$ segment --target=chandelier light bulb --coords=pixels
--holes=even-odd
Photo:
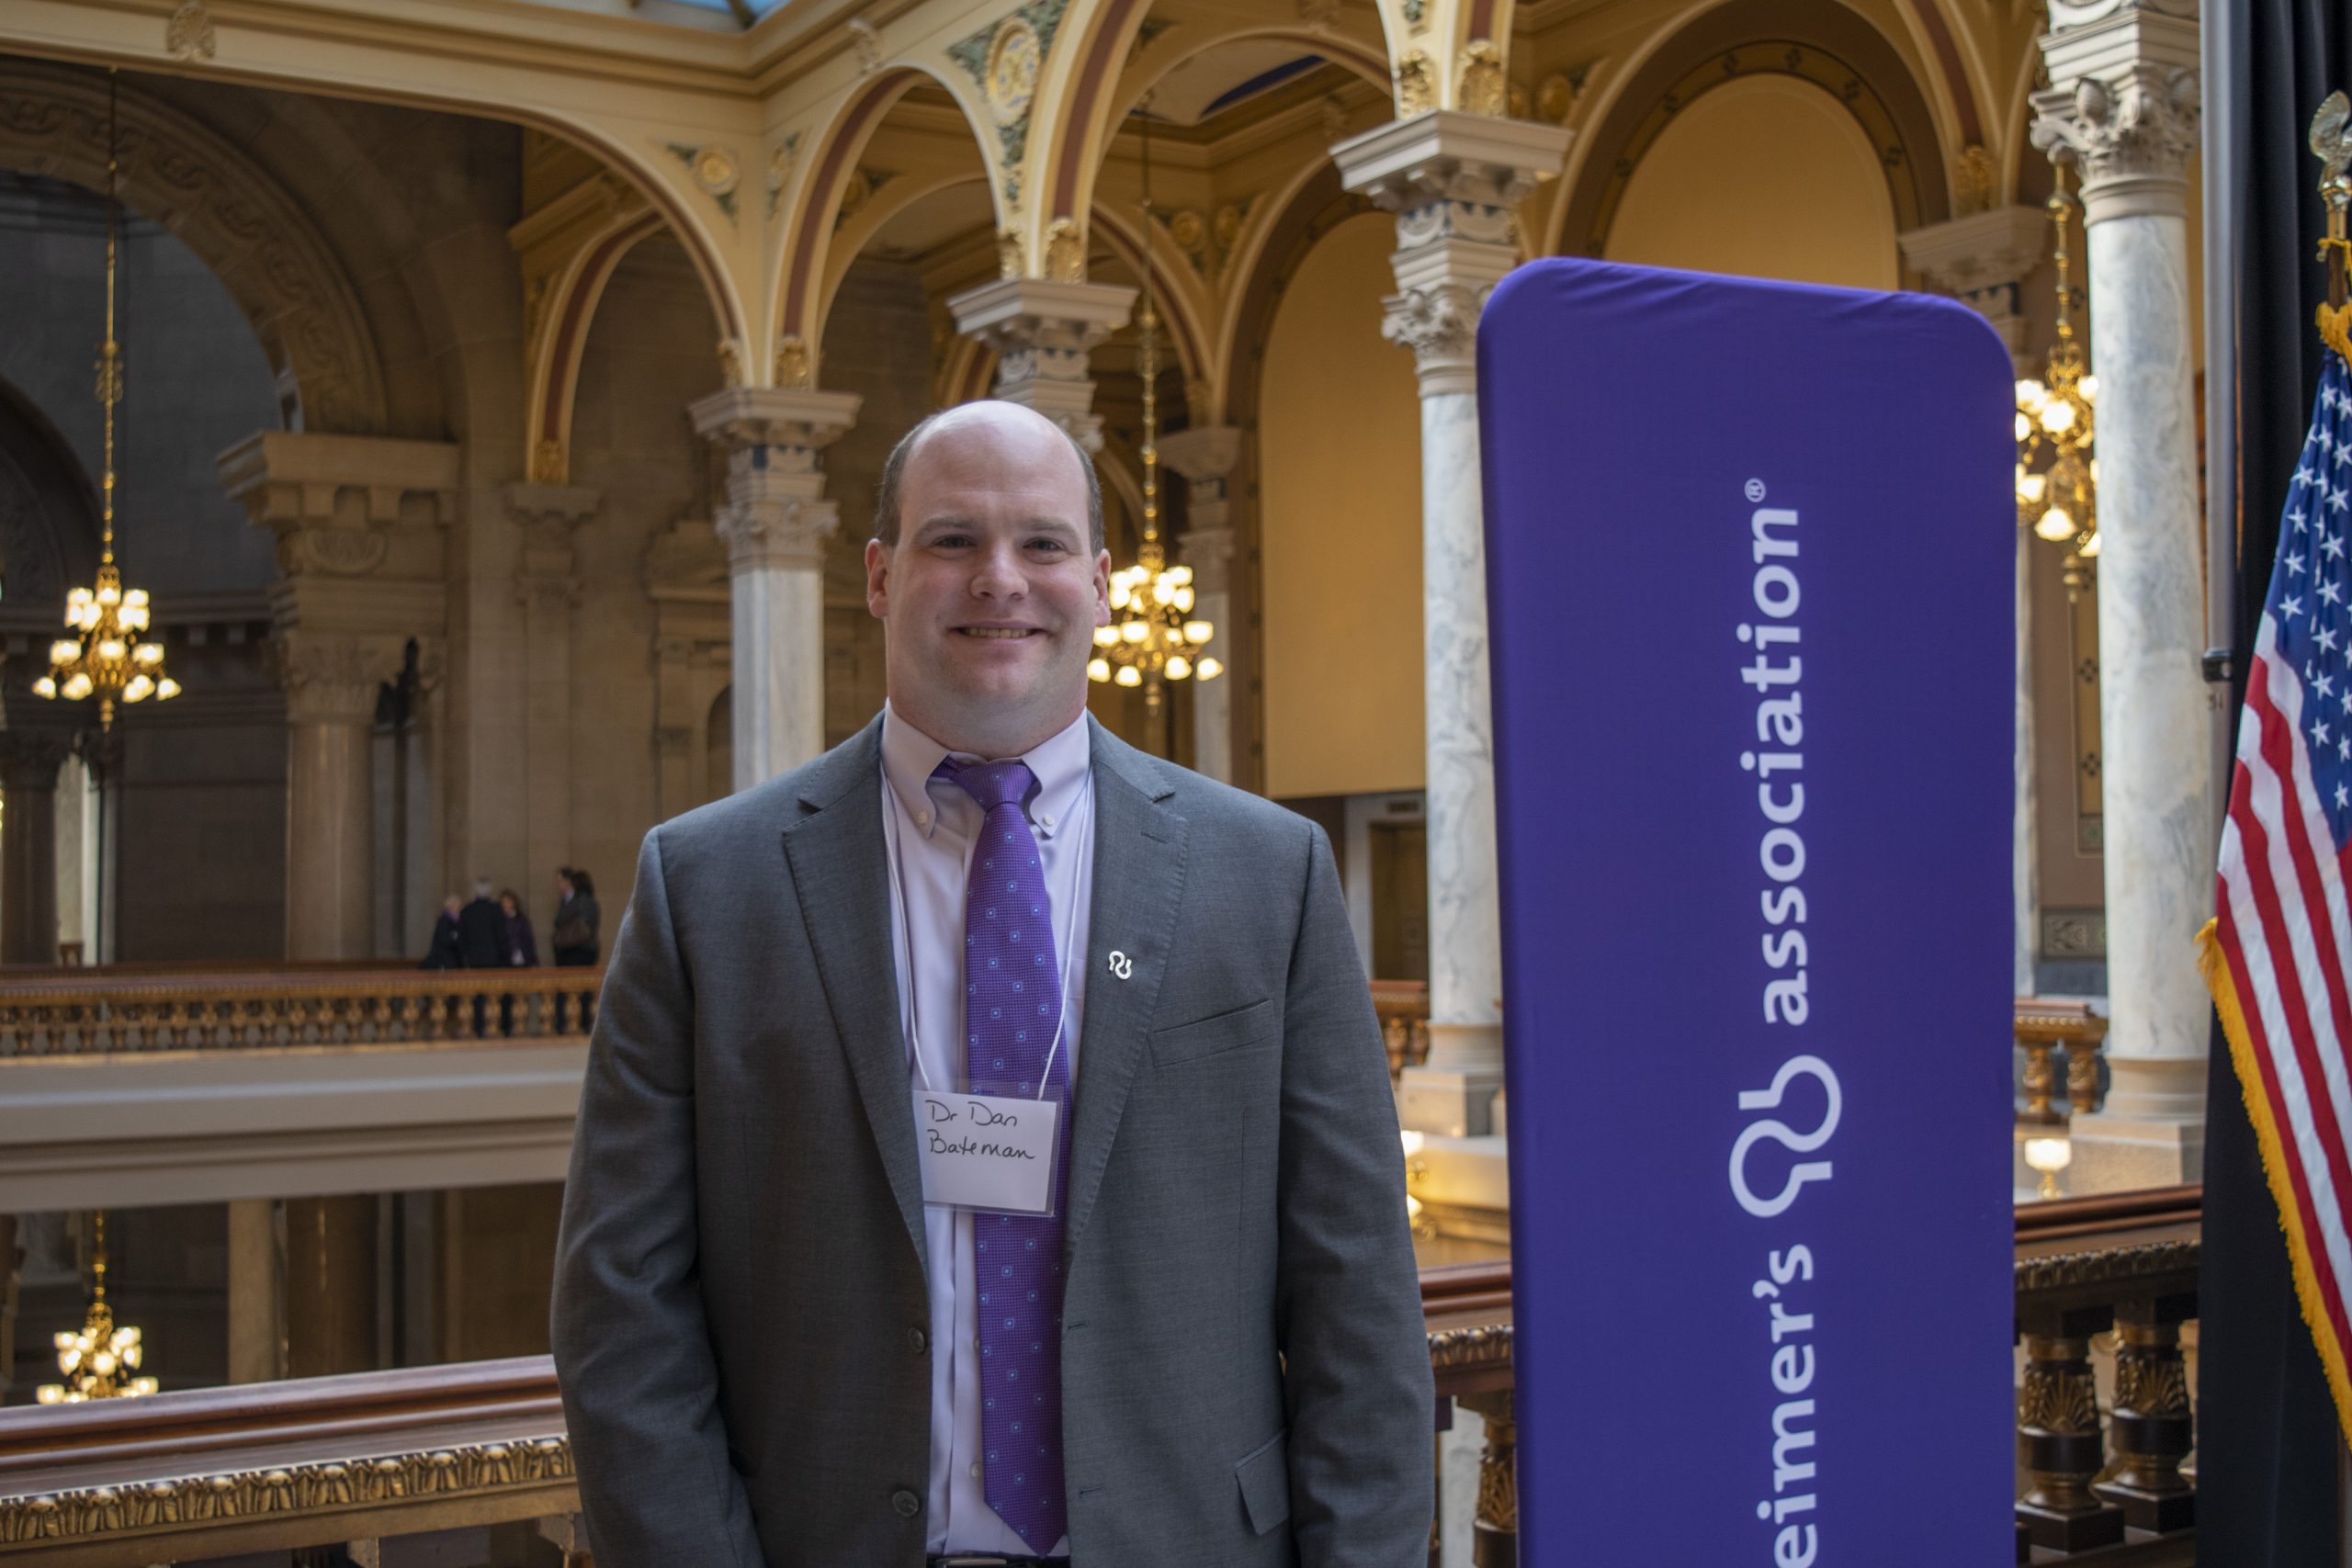
[[[2073,403],[2054,399],[2040,410],[2039,420],[2043,428],[2052,434],[2062,434],[2073,427],[2077,417]]]
[[[1129,620],[1120,624],[1119,630],[1123,640],[1130,644],[1137,644],[1145,641],[1149,632],[1149,626],[1142,620]]]
[[[133,677],[125,687],[123,695],[125,702],[135,703],[142,701],[154,690],[154,683],[150,676],[141,673]]]
[[[1118,670],[1114,678],[1115,683],[1123,687],[1132,688],[1142,684],[1141,672],[1134,665],[1125,665]]]
[[[1181,586],[1191,584],[1193,581],[1193,568],[1181,564],[1171,569],[1170,574],[1171,581]]]
[[[1164,605],[1173,602],[1176,592],[1176,586],[1163,576],[1153,584],[1152,596],[1156,603]]]
[[[1182,632],[1183,641],[1195,648],[1204,646],[1212,640],[1214,634],[1213,624],[1204,620],[1188,620],[1183,624]]]
[[[34,682],[33,689],[36,694],[46,699],[54,700],[58,694],[56,683],[51,677],[44,675]]]
[[[2025,472],[2020,468],[2016,482],[2016,492],[2019,502],[2030,505],[2040,501],[2046,488],[2045,476]]]
[[[77,701],[85,699],[90,694],[94,683],[86,672],[76,671],[68,678],[62,689],[62,694],[67,700]]]
[[[1165,667],[1166,673],[1171,680],[1185,680],[1192,674],[1192,664],[1182,654],[1174,654],[1168,658]]]
[[[2040,380],[2025,378],[2016,382],[2016,401],[2018,408],[2030,412],[2037,410],[2048,395],[2047,389]]]
[[[2100,551],[2100,536],[2097,530],[2093,530],[2081,544],[2076,552],[2081,558],[2087,559],[2097,558]]]
[[[1220,661],[1213,657],[1205,657],[1199,661],[1195,668],[1195,678],[1201,681],[1213,680],[1222,673],[1224,668]]]
[[[2016,439],[2021,443],[2030,438],[2033,429],[2032,422],[2025,412],[2021,412],[2017,414],[2015,423]]]
[[[1112,677],[1111,668],[1107,660],[1099,657],[1091,660],[1087,666],[1088,678],[1091,681],[1099,683],[1109,682]]]
[[[76,641],[62,639],[52,643],[50,651],[51,660],[54,663],[70,663],[81,656],[81,645]]]
[[[181,688],[177,682],[166,676],[158,682],[156,694],[158,701],[168,700],[179,694]]]
[[[1193,607],[1195,601],[1194,590],[1188,586],[1180,586],[1175,589],[1171,601],[1175,608],[1181,613],[1189,613]]]
[[[2070,513],[2063,507],[2053,505],[2045,512],[2035,525],[2036,535],[2046,541],[2062,542],[2073,536],[2076,530],[2075,525]]]
[[[2094,374],[2083,376],[2078,384],[2078,389],[2085,401],[2095,403],[2098,398],[2099,386],[2098,378]]]
[[[1106,624],[1093,628],[1093,641],[1096,646],[1106,648],[1117,644],[1120,640],[1120,630],[1115,625]]]

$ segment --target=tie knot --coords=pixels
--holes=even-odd
[[[1016,760],[992,762],[978,762],[958,766],[952,763],[943,764],[943,770],[986,811],[1005,806],[1020,806],[1037,786],[1037,780],[1025,762]]]

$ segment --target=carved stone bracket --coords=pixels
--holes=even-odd
[[[2187,164],[2199,141],[2199,44],[2196,0],[2105,0],[2105,4],[2052,5],[2052,29],[2041,42],[2052,86],[2032,96],[2031,141],[2058,163],[2080,170],[2086,225],[2133,214],[2183,215],[2187,205]]]
[[[1091,351],[1126,321],[1137,290],[1123,286],[1034,278],[1001,278],[948,299],[958,332],[980,341],[998,355],[997,397],[1031,406],[1063,427],[1091,453],[1102,446],[1100,416],[1092,412],[1093,385],[1090,362]]]
[[[599,507],[602,493],[593,487],[512,484],[504,491],[508,513],[522,527],[521,566],[515,580],[517,602],[534,615],[578,606],[582,585],[573,571],[573,534]]]
[[[1388,299],[1384,335],[1414,351],[1422,395],[1475,391],[1475,335],[1477,318],[1493,286],[1521,260],[1512,208],[1560,168],[1572,134],[1561,126],[1436,109],[1383,125],[1332,147],[1345,186],[1396,213],[1399,246],[1393,262],[1399,292]]]

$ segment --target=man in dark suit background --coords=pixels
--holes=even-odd
[[[1430,1529],[1431,1394],[1385,1055],[1322,832],[1297,816],[1129,749],[1086,717],[1086,662],[1109,612],[1099,491],[1090,460],[1061,430],[1025,408],[982,402],[933,416],[890,456],[867,554],[869,608],[888,625],[888,706],[863,733],[805,767],[660,827],[648,836],[602,994],[566,1197],[552,1333],[586,1517],[601,1566],[1079,1562],[1083,1568],[1420,1567]],[[957,1147],[935,1119],[978,1096],[1034,1126],[1046,1172],[1037,1204],[950,1207]]]

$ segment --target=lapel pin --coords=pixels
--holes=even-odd
[[[1109,970],[1122,981],[1128,979],[1133,973],[1133,963],[1124,952],[1114,950],[1109,953],[1108,962]]]

